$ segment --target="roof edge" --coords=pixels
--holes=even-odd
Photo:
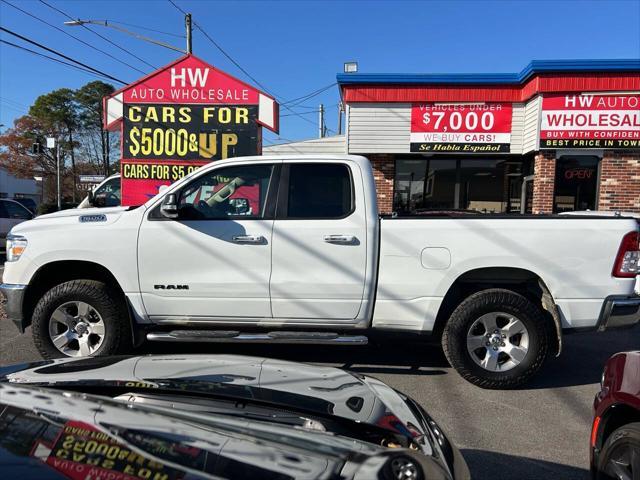
[[[586,73],[601,72],[605,73],[624,72],[640,72],[640,59],[594,59],[590,60],[533,60],[521,71],[517,73],[471,73],[449,74],[429,74],[365,73],[340,73],[335,76],[339,85],[378,84],[480,84],[488,85],[503,84],[522,84],[537,74],[548,73]]]

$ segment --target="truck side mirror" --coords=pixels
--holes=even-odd
[[[98,195],[93,194],[90,200],[92,206],[99,208],[103,208],[107,206],[106,201],[106,194],[104,192],[97,194]]]
[[[90,206],[94,206],[94,194],[93,189],[90,189],[88,192],[87,197],[88,203]]]
[[[177,219],[178,217],[177,199],[176,194],[172,193],[165,196],[162,202],[160,207],[160,211],[161,215],[167,218],[172,219]]]

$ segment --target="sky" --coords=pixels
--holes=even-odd
[[[431,1],[237,1],[173,0],[179,7],[192,14],[196,24],[254,79],[249,78],[196,28],[193,35],[193,53],[211,64],[259,88],[255,81],[282,101],[292,100],[333,84],[345,61],[357,61],[361,73],[453,73],[520,72],[531,60],[640,58],[640,0],[602,1],[567,0]],[[66,17],[38,0],[0,0],[0,25],[121,80],[131,82],[179,57],[180,53],[139,40],[102,25],[89,28],[119,46],[114,46],[85,28],[63,26]],[[0,120],[0,132],[12,125],[15,118],[26,113],[37,96],[58,88],[78,88],[96,77],[2,43],[0,47]],[[184,16],[167,0],[45,0],[48,4],[74,18],[113,21],[117,25],[184,49]],[[324,103],[329,134],[336,132],[339,91],[335,85],[293,109],[298,115],[281,107],[280,135],[265,131],[265,144],[313,138],[318,136],[317,107]],[[0,39],[42,51],[2,31]],[[64,31],[59,31],[8,5],[8,2]],[[62,32],[75,36],[105,53],[99,52]]]

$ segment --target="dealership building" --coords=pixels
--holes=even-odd
[[[577,61],[534,61],[518,74],[380,74],[352,73],[338,74],[337,79],[345,112],[345,135],[267,147],[263,153],[345,153],[363,155],[370,159],[375,176],[381,213],[416,214],[436,210],[472,210],[489,213],[556,213],[575,210],[615,210],[640,212],[640,60],[581,60]]]

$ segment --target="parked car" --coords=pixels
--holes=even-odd
[[[599,480],[611,479],[632,480],[640,478],[640,351],[615,354],[607,362],[602,377],[601,388],[594,400],[594,417],[590,445],[592,478]]]
[[[13,200],[19,203],[26,208],[33,214],[35,215],[37,211],[37,205],[35,201],[31,198],[25,197],[18,198],[14,197]]]
[[[178,355],[59,360],[0,369],[0,453],[0,466],[5,478],[21,478],[28,472],[30,478],[114,478],[146,478],[151,479],[210,478],[279,479],[294,478],[421,480],[467,479],[471,477],[462,456],[431,416],[416,402],[374,378],[326,367],[317,367],[269,359],[222,355]]]
[[[639,223],[631,218],[571,216],[502,216],[462,215],[415,218],[378,218],[373,170],[367,158],[352,156],[276,156],[250,157],[215,162],[200,168],[138,208],[122,207],[65,211],[43,216],[15,227],[1,288],[7,298],[5,311],[22,331],[32,323],[35,344],[44,357],[104,355],[126,352],[143,340],[166,342],[282,342],[351,345],[387,341],[390,331],[417,339],[430,335],[440,340],[450,364],[466,379],[482,387],[507,388],[523,384],[539,370],[549,355],[560,353],[563,330],[599,330],[635,324],[640,320],[640,282],[637,278],[640,244]]]
[[[0,199],[0,251],[5,252],[6,241],[9,231],[16,225],[27,220],[34,218],[34,214],[19,202],[9,199]]]
[[[100,207],[98,208],[118,206],[121,204],[121,186],[120,173],[109,176],[92,190],[89,193],[77,207],[78,208]]]

